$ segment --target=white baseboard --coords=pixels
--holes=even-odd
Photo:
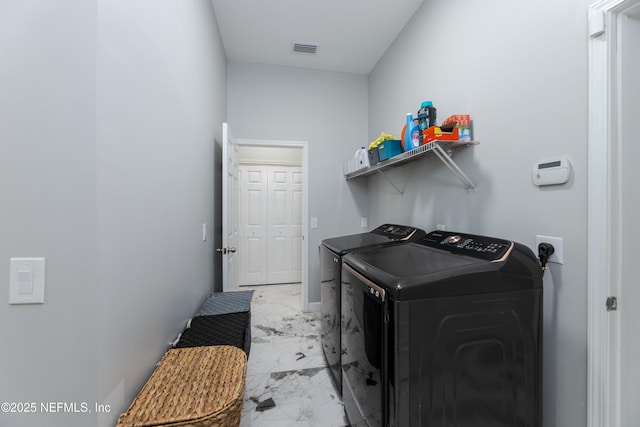
[[[307,312],[320,312],[321,310],[321,303],[319,302],[308,303],[308,308]]]

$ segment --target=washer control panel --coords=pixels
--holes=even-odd
[[[427,246],[455,253],[474,257],[489,261],[495,261],[500,260],[505,257],[513,246],[513,242],[507,240],[490,237],[447,231],[434,231],[429,233],[421,240],[417,243]]]

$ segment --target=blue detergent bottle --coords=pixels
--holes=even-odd
[[[421,141],[420,130],[419,124],[415,122],[413,118],[411,113],[407,113],[405,134],[404,135],[404,151],[408,151],[412,149],[416,148],[420,145]]]

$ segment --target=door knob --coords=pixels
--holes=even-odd
[[[229,249],[228,247],[228,252],[231,253],[236,253],[237,249],[234,247],[230,247]]]
[[[224,255],[225,254],[227,254],[227,248],[218,248],[217,247],[216,252],[220,253]]]

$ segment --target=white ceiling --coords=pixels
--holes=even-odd
[[[369,73],[424,0],[212,0],[227,57],[231,61],[259,63],[363,74]],[[294,43],[318,44],[316,55],[293,53],[292,48]]]

